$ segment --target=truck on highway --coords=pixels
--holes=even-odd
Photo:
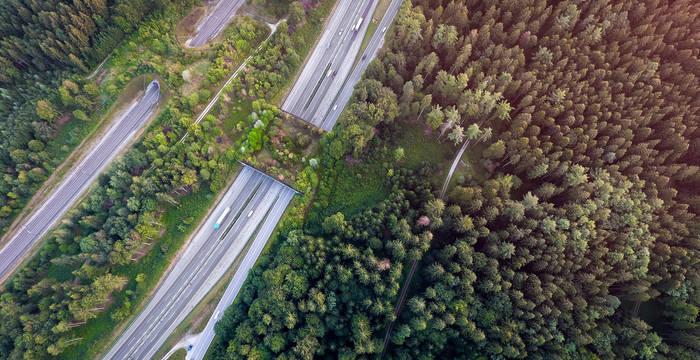
[[[353,28],[354,31],[358,31],[360,27],[361,23],[362,25],[363,18],[360,18],[356,24]]]
[[[214,225],[214,229],[219,229],[223,221],[230,211],[230,207],[227,207],[222,213],[219,217]]]

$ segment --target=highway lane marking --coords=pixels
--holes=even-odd
[[[265,178],[260,177],[256,177],[256,182],[266,183],[262,191],[258,190],[252,198],[263,197],[263,200],[267,198],[270,193],[266,190],[269,190],[270,185],[274,184],[279,187],[285,184],[282,184],[273,179],[266,175]],[[168,315],[168,313],[176,299],[180,298],[181,295],[186,288],[180,287],[177,292],[176,296],[170,299],[166,306],[166,309],[162,309],[156,316],[157,319],[162,320]],[[223,242],[223,238],[219,238],[215,245],[211,247],[209,253],[205,257],[206,261],[211,259],[211,254],[218,249]],[[235,222],[244,230],[248,227],[251,222],[245,221],[248,218],[244,218],[242,222]],[[216,262],[209,262],[197,267],[199,270],[203,267],[208,264],[208,268],[210,268],[220,266],[220,264]],[[148,316],[142,320],[140,325],[138,325],[131,331],[128,332],[132,334],[142,328],[144,322],[147,320]],[[243,208],[247,208],[252,205],[256,208],[258,208],[260,204],[265,202],[258,202],[252,203],[249,201],[247,205]],[[153,328],[156,326],[148,326],[145,330],[148,334],[152,333],[155,329]],[[164,293],[160,296],[166,295],[172,288],[172,284],[168,289],[164,290],[160,290],[157,292]],[[136,347],[140,347],[143,342],[143,338],[137,342]],[[198,289],[192,289],[188,292],[195,292],[201,289],[201,285]],[[134,341],[126,340],[126,345],[130,345]],[[269,207],[275,203],[267,201]],[[257,170],[246,166],[246,168],[258,171]],[[129,351],[129,355],[133,353],[133,351]],[[154,303],[155,305],[148,307],[153,307],[158,305]],[[190,280],[193,280],[193,277],[190,277]],[[195,271],[200,273],[202,271]],[[256,223],[254,220],[252,223]],[[186,306],[186,304],[182,304]],[[120,350],[116,350],[117,352]],[[168,317],[171,318],[172,316]]]

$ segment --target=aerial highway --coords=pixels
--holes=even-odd
[[[198,47],[204,45],[210,40],[214,38],[220,34],[235,15],[238,8],[243,4],[244,0],[220,0],[213,11],[204,19],[197,28],[197,34],[192,38],[186,41],[185,45],[189,47]]]
[[[145,308],[120,337],[104,357],[104,359],[150,359],[168,338],[173,331],[205,296],[230,267],[236,258],[243,250],[251,237],[256,236],[256,240],[272,232],[289,202],[295,193],[293,189],[244,164],[242,170],[213,211],[187,246],[180,258],[166,276]],[[257,241],[251,248],[255,249],[261,245]],[[249,269],[244,260],[241,269]],[[245,275],[236,275],[243,278],[235,281],[243,282]]]
[[[246,279],[250,270],[255,263],[273,231],[277,221],[282,215],[285,210],[288,203],[294,195],[294,191],[286,191],[283,198],[276,205],[271,211],[266,221],[270,222],[270,226],[263,226],[256,235],[250,247],[246,253],[242,261],[236,270],[223,295],[206,325],[205,329],[195,337],[191,347],[186,356],[186,360],[199,360],[203,359],[215,335],[214,326],[217,321],[221,318],[225,310],[232,304]]]
[[[330,19],[326,28],[307,63],[282,106],[282,110],[292,114],[316,126],[321,126],[321,122],[326,111],[332,107],[332,102],[352,68],[353,62],[361,46],[362,40],[379,0],[341,0]]]
[[[33,214],[12,236],[0,252],[0,281],[5,281],[13,271],[21,262],[24,256],[48,231],[65,213],[84,192],[99,174],[131,139],[135,133],[145,125],[155,109],[160,97],[160,86],[158,81],[153,81],[147,87],[142,98],[134,102],[128,110],[115,122],[98,143],[79,165],[69,171],[66,177]]]
[[[360,80],[370,61],[375,58],[379,50],[383,44],[386,32],[398,12],[403,0],[393,0],[379,24],[375,32],[371,38],[360,59],[343,85],[339,92],[333,93],[333,106],[329,108],[328,106],[319,108],[316,116],[321,116],[322,120],[318,121],[318,126],[327,131],[331,131],[345,106],[353,93],[354,87]]]

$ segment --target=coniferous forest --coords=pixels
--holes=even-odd
[[[221,316],[207,357],[214,359],[636,359],[691,360],[700,358],[700,4],[691,0],[405,0],[390,27],[371,30],[385,32],[383,47],[370,63],[332,132],[318,131],[278,109],[313,48],[337,2],[330,0],[249,0],[243,8],[263,16],[238,16],[215,42],[197,50],[184,46],[184,23],[216,2],[181,0],[8,0],[0,2],[0,232],[5,234],[35,194],[78,145],[108,114],[120,93],[137,77],[161,80],[164,96],[151,124],[97,180],[87,195],[64,216],[29,260],[0,289],[0,359],[98,358],[141,310],[177,255],[235,176],[240,159],[299,191],[230,307]],[[194,122],[215,93],[223,96],[201,122]],[[225,81],[247,58],[247,67],[226,86]],[[205,314],[198,326],[181,325],[191,332],[214,314]]]
[[[82,122],[105,107],[98,97],[99,90],[94,83],[84,81],[77,73],[86,73],[97,66],[121,42],[125,35],[134,31],[144,17],[163,1],[149,0],[80,0],[70,1],[48,0],[13,0],[0,2],[0,98],[0,132],[0,159],[3,175],[0,179],[0,233],[4,233],[16,214],[21,211],[26,202],[61,162],[68,150],[61,146],[73,147],[79,142],[78,136],[56,145],[54,140],[61,125],[74,118]]]
[[[467,151],[479,151],[473,164],[484,177],[460,180],[442,199],[415,191],[417,184],[393,184],[404,197],[390,197],[370,211],[345,220],[340,212],[321,220],[310,216],[303,230],[309,234],[290,233],[280,246],[275,260],[260,261],[242,296],[217,326],[221,338],[215,348],[220,358],[369,358],[381,353],[389,322],[393,327],[384,357],[402,359],[462,358],[505,359],[695,359],[700,357],[699,292],[700,208],[700,4],[692,1],[413,1],[405,2],[388,33],[385,47],[370,65],[338,127],[327,138],[323,162],[332,178],[346,158],[370,159],[405,126],[417,122],[432,130],[436,142],[461,144],[471,140]],[[404,275],[413,260],[421,259],[401,313],[394,313]],[[399,211],[409,192],[412,211]],[[426,163],[423,178],[436,169]]]

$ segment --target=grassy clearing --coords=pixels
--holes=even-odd
[[[228,114],[223,114],[222,125],[224,134],[233,141],[237,140],[241,136],[240,131],[236,129],[236,124],[240,122],[247,125],[247,117],[253,111],[252,106],[252,101],[238,97],[234,97],[229,104],[228,102],[224,108],[227,109]]]
[[[340,212],[349,217],[377,204],[386,198],[390,191],[385,180],[387,173],[381,161],[371,161],[366,164],[360,164],[350,165],[346,163],[341,166],[337,166],[328,173],[323,181],[327,182],[325,190],[313,204],[311,215],[315,215],[311,222],[322,219],[330,215]]]
[[[162,220],[166,230],[163,236],[157,240],[153,249],[137,263],[118,267],[113,273],[132,279],[139,274],[146,274],[145,280],[140,283],[133,281],[129,282],[120,293],[115,294],[114,302],[111,308],[75,331],[75,336],[85,339],[79,344],[60,355],[59,359],[88,359],[95,358],[104,352],[116,337],[130,322],[115,320],[112,316],[120,308],[139,304],[139,311],[133,311],[132,319],[142,310],[160,278],[152,274],[162,274],[166,269],[175,255],[180,249],[190,233],[194,230],[214,202],[215,195],[206,187],[202,187],[199,192],[188,195],[182,198],[178,206],[168,208],[163,215]]]
[[[439,170],[433,174],[430,180],[435,186],[442,186],[445,176],[456,153],[459,149],[450,142],[438,142],[435,132],[425,133],[425,126],[421,123],[404,123],[395,129],[400,129],[398,133],[392,135],[392,143],[403,148],[405,153],[404,165],[409,168],[415,169],[425,162],[435,165]]]

